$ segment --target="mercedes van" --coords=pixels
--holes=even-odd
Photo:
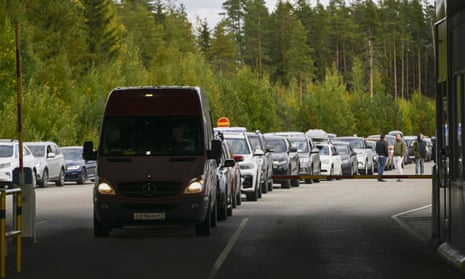
[[[84,142],[84,159],[97,161],[97,176],[93,194],[94,216],[94,236],[99,237],[107,236],[113,228],[132,226],[169,224],[195,227],[197,235],[210,235],[211,227],[216,226],[216,187],[217,183],[216,168],[222,151],[221,142],[214,138],[209,106],[205,94],[201,88],[195,87],[130,87],[113,89],[108,96],[102,121],[98,147],[94,151],[93,142]]]

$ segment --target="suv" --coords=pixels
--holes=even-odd
[[[221,128],[215,128],[215,131],[222,133],[229,147],[230,151],[233,155],[242,155],[243,160],[239,162],[241,173],[241,178],[242,182],[241,187],[241,192],[246,194],[248,201],[256,201],[261,198],[262,190],[260,185],[261,175],[260,159],[264,154],[264,152],[260,150],[254,152],[249,140],[246,135],[245,128],[240,129],[235,131]]]
[[[348,136],[346,137],[337,137],[333,140],[338,141],[342,141],[349,142],[357,153],[358,169],[359,173],[368,174],[373,174],[374,170],[373,157],[373,151],[370,146],[366,143],[365,139],[361,137]]]
[[[64,156],[61,151],[58,147],[56,143],[47,141],[48,142],[26,142],[24,143],[32,152],[36,160],[36,177],[38,185],[42,187],[47,186],[49,181],[54,181],[57,186],[63,186],[65,178],[65,168],[66,164],[65,161]]]
[[[6,139],[4,140],[0,140],[0,186],[10,186],[13,182],[13,173],[14,169],[19,167],[19,142],[16,140],[12,140]],[[34,173],[36,172],[35,165],[35,159],[30,149],[25,145],[23,145],[23,166],[27,167],[32,169]]]
[[[273,187],[273,162],[271,149],[268,145],[267,147],[264,136],[261,132],[258,131],[254,132],[248,132],[247,135],[254,151],[255,154],[258,149],[264,152],[260,159],[262,173],[261,176],[261,185],[263,194],[269,192],[267,191],[272,191]],[[257,152],[260,154],[262,152]]]

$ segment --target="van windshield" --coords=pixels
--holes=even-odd
[[[161,116],[126,116],[110,117],[106,119],[101,136],[101,147],[99,152],[103,156],[131,156],[184,155],[202,155],[203,144],[200,126],[201,122],[200,116],[171,116],[163,115]]]

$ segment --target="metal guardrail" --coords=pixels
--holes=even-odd
[[[273,175],[272,178],[277,180],[288,179],[299,179],[303,180],[312,179],[321,179],[325,180],[340,179],[377,179],[381,178],[392,179],[432,179],[436,177],[433,175],[381,175],[383,176],[375,175],[356,175],[352,176],[338,175],[309,175],[291,176],[287,176]]]
[[[6,274],[6,239],[10,237],[16,237],[16,271],[21,273],[21,261],[22,253],[21,255],[22,245],[21,233],[22,225],[22,192],[20,188],[15,188],[11,189],[0,189],[0,278],[5,278]],[[16,205],[16,208],[13,208],[14,214],[15,222],[15,229],[11,231],[6,232],[6,196],[11,194],[14,195],[16,203],[13,203],[13,207]]]

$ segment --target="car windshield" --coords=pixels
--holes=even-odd
[[[329,152],[329,147],[325,145],[320,145],[316,146],[318,147],[320,151],[320,155],[330,155]]]
[[[29,149],[32,151],[34,157],[39,157],[37,158],[45,157],[45,146],[43,145],[28,145]]]
[[[251,153],[247,144],[246,140],[243,138],[227,138],[227,142],[230,149],[231,153],[236,154],[249,154]]]
[[[279,152],[277,153],[287,152],[287,147],[284,139],[267,139],[267,143],[275,150],[272,152]]]
[[[200,116],[158,116],[126,116],[110,117],[106,119],[101,138],[101,146],[99,151],[102,156],[154,156],[161,155],[165,156],[174,155],[202,155],[203,140],[200,127],[201,120]]]
[[[345,154],[349,152],[348,151],[346,147],[342,145],[335,145],[335,147],[338,153],[341,153]]]
[[[65,160],[70,160],[74,161],[81,160],[82,156],[82,149],[78,148],[65,148],[67,149],[62,149],[62,152],[64,156]]]
[[[305,153],[309,151],[307,141],[306,143],[305,139],[290,139],[291,143],[291,145],[297,149],[299,153]]]
[[[259,149],[261,150],[262,148],[260,143],[260,139],[259,141],[258,137],[253,136],[249,136],[249,140],[253,150],[255,151],[255,150]]]
[[[13,146],[11,145],[0,145],[0,157],[5,158],[12,157],[13,155]]]
[[[365,147],[363,140],[357,139],[345,138],[341,138],[337,140],[339,140],[343,141],[348,142],[351,144],[354,149],[364,149]]]

